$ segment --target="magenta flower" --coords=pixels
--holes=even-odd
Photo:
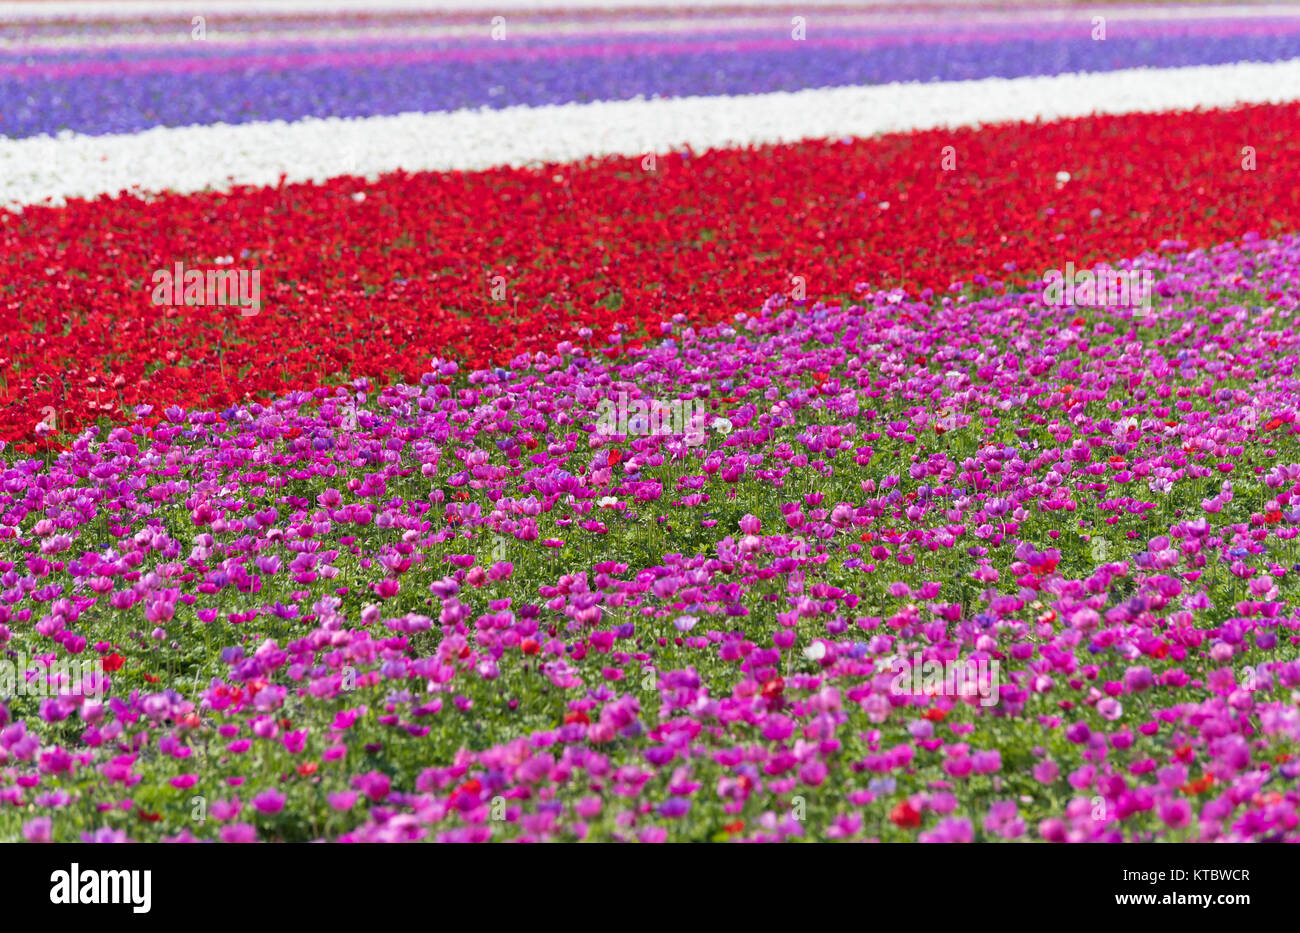
[[[358,793],[349,791],[331,793],[327,795],[327,800],[332,809],[338,811],[346,811],[352,809],[358,798]]]
[[[266,816],[282,812],[286,801],[285,795],[273,788],[264,791],[251,798],[251,802],[255,809]]]
[[[35,817],[24,823],[22,827],[22,834],[25,841],[35,843],[52,842],[52,820],[48,817]]]
[[[372,771],[365,774],[354,777],[351,784],[372,801],[377,802],[382,800],[389,794],[391,783],[388,776],[376,771]]]
[[[229,843],[253,843],[258,841],[258,833],[254,826],[244,823],[234,823],[222,827],[219,832],[219,837],[222,842]]]

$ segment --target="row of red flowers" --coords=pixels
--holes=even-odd
[[[146,199],[128,196],[0,215],[0,438],[31,443],[43,417],[71,430],[106,416],[118,421],[137,404],[221,407],[231,401],[355,377],[415,377],[432,354],[482,364],[549,347],[564,339],[602,341],[621,323],[631,343],[677,312],[702,322],[756,309],[765,297],[803,285],[809,299],[850,293],[857,283],[941,288],[977,273],[1014,284],[1037,280],[1048,269],[1134,255],[1171,239],[1204,246],[1254,230],[1266,233],[1300,226],[1300,141],[1293,132],[1300,104],[1181,114],[1099,117],[1048,124],[1021,124],[659,157],[647,172],[640,158],[612,158],[576,165],[447,174],[391,174],[370,185],[360,179]],[[153,273],[180,262],[190,269],[259,270],[261,313],[247,317],[232,305],[180,307],[152,304]],[[1242,147],[1253,146],[1255,170],[1243,168]]]

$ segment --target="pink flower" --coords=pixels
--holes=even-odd
[[[282,811],[286,801],[285,795],[273,788],[262,792],[251,799],[252,805],[261,813],[265,815],[272,815]]]

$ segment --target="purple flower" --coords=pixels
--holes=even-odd
[[[671,819],[678,819],[687,815],[691,808],[691,801],[685,797],[675,796],[669,798],[659,805],[658,812],[661,816]]]

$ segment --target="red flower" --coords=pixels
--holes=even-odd
[[[296,769],[298,774],[303,777],[307,777],[313,774],[318,770],[319,766],[318,762],[305,762]]]
[[[137,817],[144,822],[153,823],[160,821],[162,817],[160,813],[156,812],[147,812],[142,808],[138,808],[136,812]]]
[[[1031,573],[1037,576],[1045,576],[1054,572],[1059,564],[1059,559],[1051,558],[1044,558],[1041,562],[1030,567]]]
[[[115,672],[121,669],[125,662],[125,658],[116,652],[114,652],[100,658],[105,672]]]
[[[533,638],[529,637],[523,639],[520,644],[522,652],[526,655],[535,655],[539,653],[541,647],[539,642]]]
[[[900,802],[890,811],[889,818],[892,823],[901,828],[906,828],[910,829],[920,827],[922,816],[921,812],[908,801],[904,800]]]
[[[570,711],[564,715],[564,721],[565,725],[574,724],[590,725],[590,719],[585,712],[579,711]]]

